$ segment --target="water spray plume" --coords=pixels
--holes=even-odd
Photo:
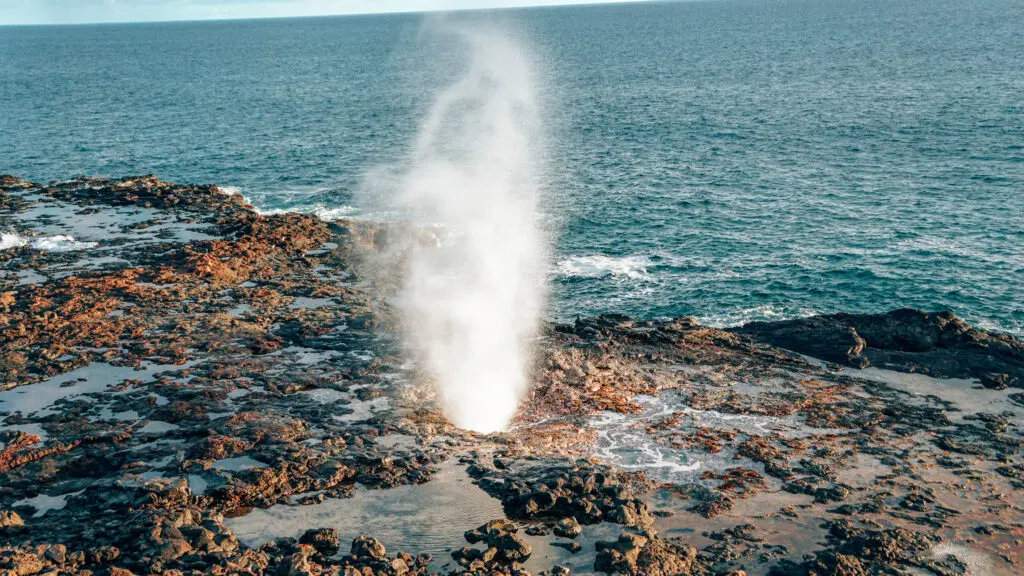
[[[410,168],[402,175],[395,199],[403,211],[442,226],[444,235],[436,248],[411,250],[401,301],[408,344],[434,381],[448,418],[457,426],[484,433],[506,428],[526,387],[531,345],[541,310],[546,242],[536,218],[540,193],[538,149],[543,140],[530,58],[519,44],[498,30],[454,30],[446,25],[441,33],[455,34],[467,49],[469,59],[467,72],[440,92],[419,130]]]

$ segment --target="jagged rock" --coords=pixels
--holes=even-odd
[[[836,553],[827,552],[818,555],[811,570],[815,574],[827,574],[831,576],[866,576],[868,573],[859,559],[853,556]]]
[[[121,557],[119,548],[112,546],[102,546],[91,550],[87,555],[87,559],[92,562],[98,564],[103,564],[111,562]],[[187,541],[184,545],[188,546]]]
[[[690,574],[697,561],[697,549],[690,547],[686,547],[670,544],[656,537],[651,538],[631,533],[622,533],[616,542],[597,542],[595,546],[598,552],[595,562],[595,570],[599,572],[649,576],[674,576],[682,574]]]
[[[38,556],[29,553],[13,551],[8,551],[4,552],[0,552],[0,574],[9,571],[9,573],[18,576],[27,576],[36,574],[40,572],[45,568],[45,564]]]
[[[884,314],[838,314],[775,322],[753,322],[731,330],[769,344],[832,362],[860,368],[872,365],[898,370],[925,372],[938,377],[979,378],[989,374],[1006,375],[1007,379],[1024,380],[1024,342],[1007,335],[974,328],[948,311],[932,313],[903,308]]]
[[[170,540],[157,549],[155,556],[158,560],[167,561],[174,560],[192,551],[192,546],[186,541],[182,539]]]
[[[322,528],[308,530],[299,538],[299,543],[311,545],[317,552],[326,556],[330,556],[336,554],[340,549],[339,533],[337,529],[329,528]]]
[[[514,522],[502,519],[490,521],[475,529],[467,531],[464,535],[465,539],[472,544],[483,541],[487,543],[489,550],[483,554],[490,554],[495,560],[511,562],[524,562],[532,553],[532,548],[518,533],[520,528]]]
[[[463,547],[463,548],[451,551],[451,556],[458,562],[465,564],[481,559],[482,553],[479,549],[467,547]]]
[[[628,476],[616,473],[604,466],[580,462],[561,462],[556,464],[538,468],[495,470],[470,470],[471,474],[482,478],[478,485],[492,495],[502,500],[510,517],[520,519],[552,519],[573,518],[583,524],[593,524],[606,519],[629,526],[646,527],[653,521],[641,495],[646,486]]]
[[[471,545],[481,541],[493,539],[510,532],[514,533],[519,531],[518,525],[514,522],[504,519],[490,520],[485,524],[477,528],[465,532],[464,537]]]
[[[986,374],[981,375],[980,380],[981,384],[986,388],[994,390],[1005,390],[1008,386],[1010,379],[1009,374],[986,373]]]
[[[391,572],[394,576],[401,576],[409,572],[410,568],[408,564],[404,559],[400,558],[395,558],[388,563],[388,566]]]
[[[44,552],[44,558],[58,565],[65,563],[67,556],[67,548],[62,544],[53,544],[55,545],[48,546]]]
[[[637,570],[637,560],[642,549],[650,541],[645,537],[630,533],[622,533],[616,542],[599,541],[594,544],[598,553],[596,558],[594,567],[596,571],[601,572],[627,574],[635,574]]]
[[[556,523],[553,529],[554,535],[565,538],[575,538],[582,533],[582,526],[574,519],[576,518],[565,518]]]
[[[383,559],[386,555],[386,548],[378,539],[366,536],[360,536],[353,540],[350,553],[357,557],[367,557],[377,559]]]
[[[24,526],[24,522],[20,515],[12,511],[0,511],[0,530],[6,529],[19,528]]]
[[[298,546],[297,551],[289,556],[281,566],[283,573],[288,576],[294,576],[307,575],[313,573],[312,565],[309,558],[313,554],[314,550],[312,546],[303,544]]]
[[[507,533],[495,539],[492,545],[498,552],[498,557],[513,562],[524,562],[532,553],[532,547],[516,533]]]
[[[670,544],[656,537],[640,553],[637,560],[637,565],[640,572],[646,576],[673,576],[693,573],[693,568],[697,564],[698,554],[696,548]]]

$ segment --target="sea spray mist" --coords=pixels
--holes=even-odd
[[[523,44],[499,28],[458,26],[449,21],[428,25],[426,34],[446,36],[444,45],[464,52],[464,71],[441,88],[422,122],[412,148],[409,164],[389,186],[388,202],[408,219],[441,231],[433,245],[404,246],[406,256],[397,303],[401,311],[406,342],[421,369],[435,385],[448,418],[457,426],[486,433],[506,428],[527,385],[531,346],[543,300],[547,239],[538,222],[542,170],[540,161],[543,138],[532,60]]]

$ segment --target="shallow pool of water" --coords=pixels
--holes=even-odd
[[[265,510],[254,510],[243,516],[224,521],[243,543],[255,547],[279,537],[300,537],[306,530],[318,528],[335,528],[339,530],[343,552],[347,552],[351,541],[361,535],[370,535],[382,540],[391,555],[401,550],[413,553],[430,552],[440,561],[449,561],[448,550],[467,546],[463,533],[488,521],[505,517],[501,504],[475,485],[462,466],[446,462],[430,481],[424,484],[377,490],[359,488],[347,499],[330,499],[315,505],[277,505]]]

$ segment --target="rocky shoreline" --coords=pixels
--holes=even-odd
[[[437,408],[431,391],[401,357],[392,314],[360,263],[395,231],[356,221],[327,222],[304,214],[262,215],[216,187],[175,185],[151,176],[113,180],[80,178],[43,185],[3,175],[0,185],[0,420],[0,574],[545,574],[844,575],[1010,575],[1024,571],[1024,342],[972,327],[948,313],[897,311],[881,315],[836,315],[718,330],[687,319],[644,321],[612,315],[544,327],[532,387],[510,432],[484,436],[451,427]],[[383,514],[388,533],[366,533]]]

